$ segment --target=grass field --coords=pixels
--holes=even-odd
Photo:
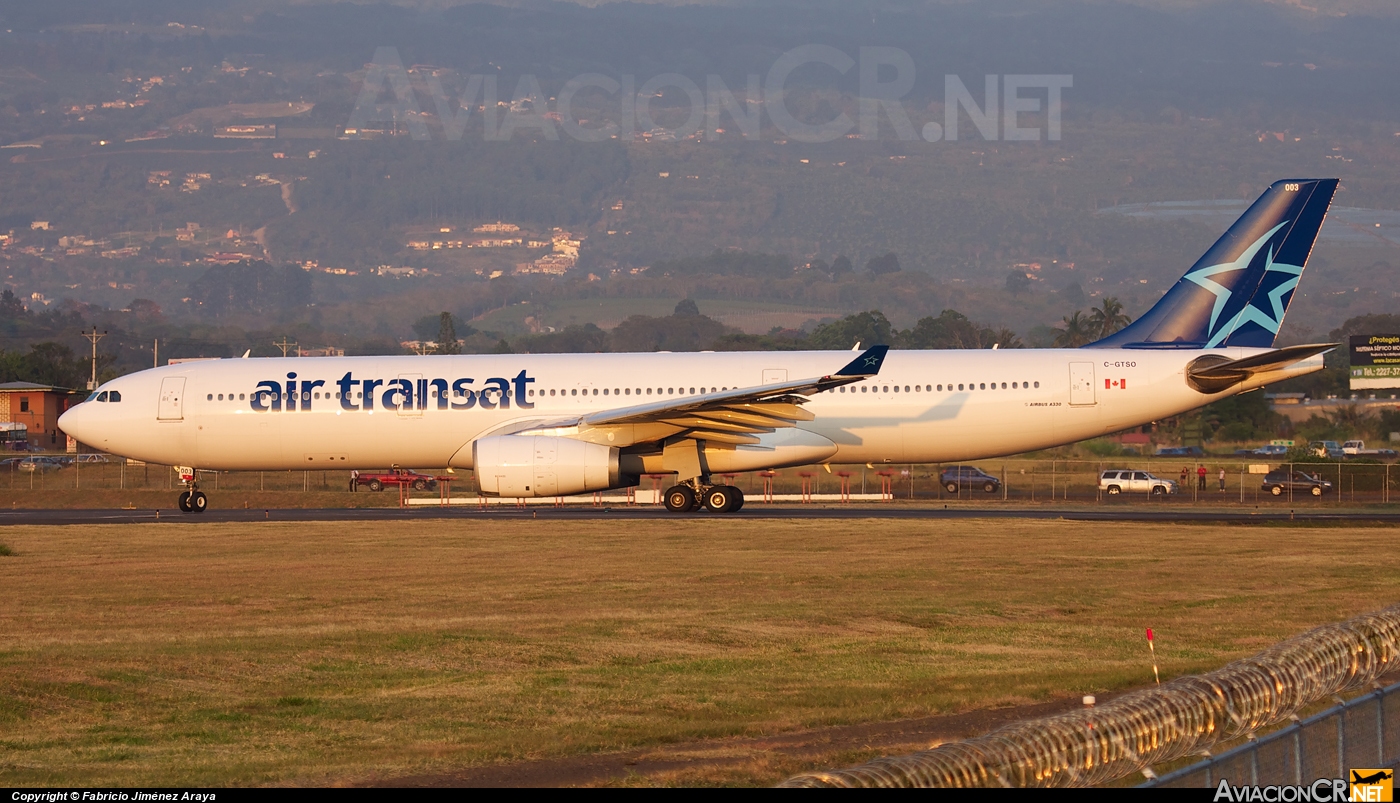
[[[12,554],[0,557],[0,785],[352,784],[497,763],[745,736],[1026,703],[1142,685],[1151,679],[1142,628],[1153,626],[1164,677],[1216,667],[1299,631],[1396,601],[1396,527],[1337,528],[1095,524],[1046,521],[928,523],[871,519],[827,522],[554,522],[550,521],[236,525],[194,524],[4,528],[0,538]],[[634,783],[771,783],[801,769],[848,762],[850,754],[815,755],[807,763],[766,761],[761,750],[740,764],[629,780]]]

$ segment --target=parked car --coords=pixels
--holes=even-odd
[[[57,458],[53,457],[31,456],[22,460],[18,465],[18,470],[26,472],[33,472],[46,473],[61,470],[64,466],[62,462]]]
[[[1290,491],[1297,493],[1307,493],[1318,498],[1333,489],[1332,483],[1317,476],[1301,471],[1277,470],[1266,474],[1261,487],[1274,496],[1281,496]]]
[[[1159,478],[1149,472],[1139,470],[1111,469],[1100,473],[1099,489],[1110,495],[1117,495],[1123,493],[1147,493],[1153,495],[1177,494],[1179,490],[1177,482],[1172,480]]]
[[[76,462],[87,464],[101,464],[111,462],[108,456],[104,454],[90,453],[84,453],[76,455]]]
[[[961,489],[980,489],[987,493],[994,493],[1000,489],[1001,481],[973,466],[953,466],[945,469],[940,475],[940,483],[950,493],[956,493]]]
[[[1245,449],[1237,450],[1236,454],[1242,456],[1272,457],[1276,458],[1286,456],[1289,450],[1288,447],[1280,445],[1266,445],[1251,449]]]
[[[1157,456],[1174,456],[1205,457],[1205,452],[1200,446],[1183,446],[1181,447],[1162,447],[1157,450]]]
[[[1336,459],[1340,459],[1346,456],[1341,447],[1336,441],[1314,441],[1309,444],[1307,452],[1315,456]]]
[[[409,486],[416,490],[431,490],[437,488],[437,481],[434,477],[409,470],[396,468],[386,471],[374,471],[360,472],[356,480],[357,486],[364,486],[373,491],[382,491],[386,486],[395,485],[404,485]]]

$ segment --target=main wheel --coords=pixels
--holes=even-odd
[[[1107,493],[1110,495],[1117,495],[1121,494],[1121,487],[1116,485],[1112,485],[1107,488]]]
[[[730,487],[736,498],[736,501],[734,506],[730,512],[735,512],[741,509],[744,505],[745,501],[745,497],[742,491],[738,487],[730,486]]]
[[[945,489],[950,493],[958,493],[958,487],[957,483],[953,482],[949,482],[945,484]]]
[[[1313,486],[1311,489],[1311,494],[1316,497],[1322,496],[1323,492],[1323,488],[1320,486]]]
[[[1270,493],[1274,496],[1281,496],[1283,493],[1283,487],[1276,485],[1270,488]]]
[[[667,490],[664,497],[664,504],[668,511],[675,513],[688,512],[692,510],[697,500],[694,491],[687,486],[677,485]]]
[[[713,513],[727,513],[735,511],[740,503],[736,493],[737,489],[724,485],[719,485],[713,487],[704,494],[704,503]]]
[[[384,486],[381,481],[376,479],[371,481],[367,484],[369,489],[370,490],[376,492],[382,491]]]
[[[206,512],[208,502],[207,497],[203,492],[196,491],[191,494],[188,504],[191,512],[200,513]]]
[[[422,491],[427,489],[427,482],[422,479],[417,479],[412,483],[412,487],[416,490]]]
[[[192,494],[188,491],[183,491],[179,494],[178,501],[179,509],[183,512],[192,512],[191,502],[190,502]]]

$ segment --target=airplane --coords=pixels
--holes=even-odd
[[[181,479],[180,509],[199,514],[209,503],[199,484],[199,470],[347,469],[391,465],[443,466],[475,472],[480,495],[510,498],[567,496],[639,485],[642,475],[676,475],[663,500],[671,512],[740,510],[745,500],[738,488],[713,481],[717,475],[805,465],[962,462],[1053,447],[1128,429],[1323,367],[1323,354],[1337,344],[1273,345],[1338,185],[1338,179],[1276,181],[1148,312],[1125,328],[1085,347],[1064,349],[892,350],[878,344],[851,358],[850,352],[784,352],[390,356],[212,359],[158,367],[109,380],[59,418],[64,433],[105,452],[178,468]]]

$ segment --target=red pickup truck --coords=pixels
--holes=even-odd
[[[354,479],[356,486],[366,486],[372,491],[381,491],[387,486],[409,486],[416,490],[431,490],[437,488],[437,481],[434,477],[405,469],[392,469],[385,471],[368,471],[358,472]]]

